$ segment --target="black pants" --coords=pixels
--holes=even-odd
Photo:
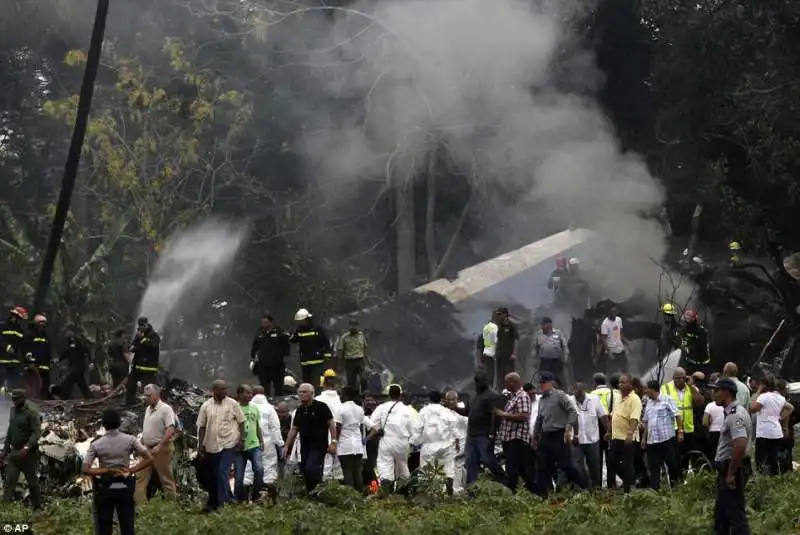
[[[619,373],[627,373],[628,369],[628,360],[625,350],[619,353],[609,354],[606,351],[598,363],[598,369],[604,370],[607,376],[610,376]]]
[[[368,484],[377,479],[376,468],[377,458],[380,439],[379,435],[369,439],[366,444],[365,449],[367,455],[363,463],[363,470],[364,472],[363,481]]]
[[[364,488],[364,481],[363,476],[364,472],[363,463],[363,457],[360,455],[345,455],[339,456],[339,458],[342,470],[344,484],[351,487],[360,492],[362,492]]]
[[[611,452],[611,443],[603,437],[600,442],[600,448],[602,457],[603,457],[606,468],[606,484],[607,488],[612,489],[616,488],[616,478],[617,472]]]
[[[627,443],[623,440],[612,440],[610,451],[610,455],[615,474],[619,475],[623,482],[623,489],[627,494],[635,482],[634,462],[635,450],[639,443],[635,442]]]
[[[77,386],[83,398],[90,398],[91,396],[85,376],[85,368],[70,368],[65,378],[61,383],[58,388],[60,395],[65,398],[70,398],[72,395],[73,387]]]
[[[101,486],[96,483],[94,498],[94,512],[96,527],[96,535],[112,535],[114,512],[116,511],[119,527],[120,535],[134,535],[135,511],[134,495],[135,483],[135,478],[125,478],[126,488],[97,488]]]
[[[793,460],[793,454],[794,440],[790,433],[789,437],[785,435],[781,442],[778,458],[779,470],[781,474],[792,472],[793,468],[792,462]]]
[[[553,490],[553,483],[557,478],[559,469],[565,474],[568,480],[584,489],[588,486],[584,479],[571,462],[569,451],[569,446],[564,440],[564,429],[542,433],[538,446],[537,455],[537,492],[543,496],[547,496]]]
[[[769,475],[778,475],[779,471],[778,456],[782,440],[780,439],[756,438],[756,464],[757,468],[761,473]]]
[[[749,535],[750,531],[746,513],[745,490],[748,475],[744,463],[735,475],[735,488],[730,489],[726,483],[729,461],[718,462],[717,475],[717,493],[715,505],[714,524],[714,530],[717,535]]]
[[[322,482],[323,476],[325,456],[327,452],[326,446],[322,446],[304,447],[305,443],[301,440],[301,459],[299,465],[299,469],[304,479],[307,492],[311,492]]]
[[[677,443],[675,438],[662,442],[647,445],[646,453],[649,476],[650,487],[655,490],[659,490],[660,486],[662,466],[666,465],[672,485],[676,485],[680,480],[680,466],[677,460]]]
[[[128,376],[129,365],[126,363],[112,363],[109,367],[109,373],[112,379],[112,386],[115,388],[122,384]]]
[[[17,452],[12,452],[7,459],[4,477],[3,501],[7,503],[11,501],[18,482],[20,474],[23,474],[30,491],[32,506],[37,510],[41,505],[41,498],[40,489],[37,472],[38,462],[38,453],[34,452],[29,453],[24,457],[19,457]]]
[[[50,393],[51,375],[49,369],[42,369],[37,366],[37,371],[39,376],[40,384],[40,393],[41,399],[50,399]]]
[[[126,406],[131,406],[137,404],[138,383],[141,383],[143,387],[149,384],[156,382],[156,372],[147,372],[134,369],[132,370],[127,379],[126,388]]]
[[[696,449],[696,442],[694,433],[684,433],[684,437],[682,441],[677,444],[678,456],[678,461],[681,468],[681,479],[688,469],[693,456],[690,453]]]
[[[266,395],[269,397],[279,397],[282,391],[284,374],[285,374],[285,366],[282,364],[277,366],[259,366],[258,371],[258,376],[260,384],[265,390]]]
[[[503,450],[505,458],[505,465],[506,471],[504,485],[515,493],[520,476],[522,478],[529,492],[536,493],[534,474],[531,468],[529,456],[530,447],[525,441],[518,439],[503,442]]]
[[[713,463],[715,458],[720,436],[720,431],[715,431],[713,432],[709,432],[706,439],[706,450],[705,452],[706,456],[711,463]]]
[[[549,372],[553,374],[558,384],[561,388],[565,388],[563,368],[563,361],[558,359],[540,359],[539,374],[543,372]]]
[[[367,383],[365,371],[365,363],[363,358],[354,358],[352,359],[345,359],[344,365],[347,383],[350,386],[358,388],[360,393],[367,392]]]
[[[320,380],[326,368],[327,363],[323,362],[324,363],[305,365],[301,364],[301,377],[303,383],[310,383],[315,387],[315,391],[319,392],[321,388],[320,385]]]
[[[572,447],[572,459],[577,469],[585,474],[588,470],[588,478],[586,478],[593,488],[602,488],[602,472],[600,442],[584,444]]]
[[[23,387],[23,367],[16,365],[0,364],[0,387],[5,386],[8,391]]]

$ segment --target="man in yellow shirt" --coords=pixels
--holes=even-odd
[[[611,417],[611,432],[607,439],[611,438],[611,447],[610,454],[613,464],[623,481],[623,488],[625,493],[629,492],[635,481],[634,465],[635,448],[638,441],[638,427],[642,412],[642,403],[640,397],[633,391],[632,380],[630,374],[624,374],[620,377],[619,388],[621,395],[621,400],[613,409]]]

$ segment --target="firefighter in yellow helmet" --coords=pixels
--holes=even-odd
[[[735,267],[741,264],[742,260],[740,255],[742,249],[741,244],[737,241],[732,241],[728,244],[729,258],[729,262],[731,266]]]
[[[673,349],[677,348],[679,344],[678,339],[678,335],[679,323],[677,319],[677,310],[674,304],[668,302],[662,305],[660,310],[663,316],[663,323],[661,335],[660,349],[660,357],[666,357]]]
[[[334,379],[337,377],[336,373],[334,369],[329,368],[325,370],[319,380],[320,387],[326,387],[326,379]]]

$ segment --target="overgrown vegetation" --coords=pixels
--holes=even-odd
[[[216,514],[202,517],[198,512],[201,505],[186,503],[178,505],[156,499],[138,510],[137,531],[170,533],[176,535],[229,533],[232,528],[241,533],[340,535],[439,535],[496,533],[499,529],[506,533],[535,533],[545,535],[606,535],[610,533],[636,533],[640,535],[698,535],[712,532],[715,481],[710,474],[691,478],[687,484],[674,492],[637,491],[628,496],[605,493],[582,493],[558,496],[546,502],[522,492],[514,496],[497,484],[480,482],[471,497],[440,499],[434,508],[399,497],[365,500],[349,489],[330,482],[321,489],[320,501],[296,500],[281,503],[278,507],[263,505],[231,506]],[[774,478],[754,477],[748,485],[748,506],[752,533],[765,535],[800,533],[800,473]],[[35,520],[35,533],[45,535],[80,535],[92,533],[91,507],[86,503],[72,500],[53,503],[43,515]],[[3,519],[25,519],[30,515],[20,505],[4,505],[0,509]]]

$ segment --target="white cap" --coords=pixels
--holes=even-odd
[[[579,261],[578,258],[574,257],[573,257],[569,259],[569,265],[579,265]]]
[[[294,317],[294,321],[299,321],[304,320],[312,316],[307,309],[303,308],[300,308],[296,313]]]
[[[283,381],[283,385],[287,387],[295,387],[296,385],[296,380],[290,375],[286,375],[288,376],[285,376]]]

